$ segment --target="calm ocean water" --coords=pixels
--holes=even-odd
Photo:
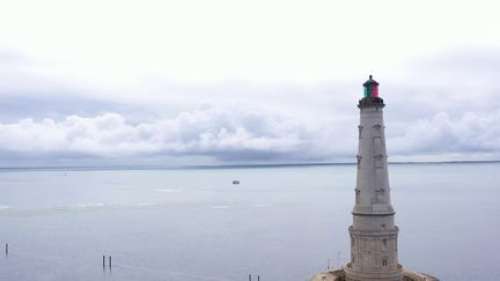
[[[355,165],[265,168],[160,170],[63,171],[4,170],[0,172],[0,280],[32,281],[103,280],[227,281],[248,280],[248,274],[260,275],[262,281],[304,281],[328,266],[346,262],[349,254],[347,228],[351,222],[350,212],[353,205],[355,177]],[[397,210],[396,221],[400,228],[399,250],[401,263],[412,269],[431,273],[446,281],[500,281],[500,164],[436,164],[390,165],[390,174],[393,204]],[[102,270],[102,255],[113,256],[113,270]],[[9,255],[4,256],[4,243],[9,243]],[[231,184],[234,179],[241,180],[239,185]]]

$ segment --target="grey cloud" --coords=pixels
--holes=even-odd
[[[79,95],[69,94],[65,96],[61,93],[59,95],[45,96],[39,96],[26,93],[15,95],[6,94],[0,95],[0,122],[14,122],[18,120],[28,118],[37,119],[50,118],[56,120],[60,120],[65,118],[70,115],[87,116],[93,116],[107,112],[115,112],[127,115],[128,119],[138,120],[152,117],[154,115],[140,107],[132,104],[128,104],[95,99]]]
[[[38,121],[27,119],[14,123],[0,125],[0,152],[12,158],[19,157],[23,159],[51,159],[56,163],[61,159],[69,159],[75,163],[82,159],[86,161],[90,159],[131,159],[133,164],[134,159],[170,157],[207,157],[218,161],[242,163],[248,162],[321,161],[352,161],[355,152],[356,138],[353,120],[330,120],[324,123],[308,124],[287,116],[240,106],[236,109],[224,109],[212,107],[181,113],[174,118],[157,120],[149,122],[130,123],[124,116],[114,113],[108,113],[91,117],[70,116],[60,121],[49,119]],[[453,118],[445,113],[439,113],[429,118],[421,119],[414,123],[407,124],[403,133],[399,136],[390,136],[387,141],[391,156],[413,156],[421,154],[442,154],[457,153],[462,155],[487,153],[494,154],[500,150],[500,127],[496,126],[500,121],[500,111],[482,114],[468,113],[460,118]]]
[[[459,153],[467,157],[468,154],[480,153],[489,154],[496,156],[500,155],[500,119],[500,110],[495,112],[478,114],[478,113],[469,112],[458,118],[452,118],[446,113],[442,112],[437,114],[430,118],[417,121],[416,123],[410,125],[404,134],[391,140],[392,144],[391,150],[396,154],[416,155],[434,153],[434,154]]]
[[[28,58],[22,54],[13,50],[7,49],[0,49],[0,64],[3,65],[17,65],[26,63],[30,62]]]
[[[464,49],[450,49],[422,59],[416,64],[423,69],[431,69],[443,71],[450,71],[454,73],[460,72],[470,76],[481,75],[488,73],[498,73],[500,64],[500,52],[498,49],[490,48],[471,48],[467,49],[463,48]]]
[[[176,92],[171,96],[139,104],[116,95],[101,98],[85,94],[92,89],[82,89],[68,84],[44,80],[32,73],[16,70],[9,74],[17,79],[0,81],[0,145],[1,165],[9,165],[9,160],[33,164],[62,164],[95,163],[105,161],[116,163],[142,163],[150,160],[160,164],[173,159],[196,159],[201,161],[240,162],[267,162],[353,161],[356,150],[357,100],[361,95],[361,87],[364,77],[355,82],[319,82],[307,85],[297,85],[293,83],[254,84],[247,82],[216,83],[208,85],[184,85],[180,83],[152,80],[148,89],[158,94]],[[464,160],[474,157],[500,158],[500,112],[499,86],[494,75],[499,56],[494,52],[478,55],[471,51],[459,54],[449,53],[443,60],[442,55],[424,59],[408,70],[409,78],[397,79],[375,76],[381,83],[381,93],[386,102],[387,143],[390,155],[397,159],[412,160],[424,155],[433,155],[438,160],[447,160],[449,155]],[[5,60],[14,65],[25,64],[7,56]]]
[[[312,128],[289,117],[280,116],[269,112],[257,112],[240,108],[236,110],[223,110],[216,108],[207,108],[189,112],[184,112],[173,118],[133,124],[128,122],[121,114],[109,113],[89,118],[70,116],[60,121],[45,119],[38,121],[27,119],[14,123],[0,125],[0,147],[4,153],[24,155],[49,155],[55,157],[59,155],[83,155],[96,158],[139,157],[158,154],[174,155],[201,155],[210,156],[223,161],[247,161],[291,159],[324,159],[343,146],[337,142],[335,147],[325,149],[321,144],[329,142],[329,131],[322,126]]]

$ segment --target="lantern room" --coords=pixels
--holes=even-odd
[[[364,97],[379,97],[378,87],[379,83],[373,79],[372,75],[369,75],[369,79],[363,84],[364,88]]]

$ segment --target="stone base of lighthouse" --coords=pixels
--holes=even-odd
[[[383,109],[385,105],[383,99],[379,96],[378,87],[379,83],[372,79],[371,74],[369,80],[364,83],[364,97],[359,100],[358,108],[360,109],[359,140],[359,145],[357,157],[357,177],[355,189],[355,204],[352,212],[353,222],[349,228],[351,256],[348,263],[341,269],[317,274],[311,281],[437,281],[437,278],[425,274],[413,272],[402,267],[399,262],[398,255],[398,235],[399,229],[395,223],[395,212],[391,202],[384,128]]]
[[[310,281],[353,281],[355,280],[347,279],[346,276],[346,270],[349,270],[349,263],[343,268],[339,269],[320,273],[316,274]],[[397,275],[399,275],[397,281],[440,281],[435,277],[431,276],[427,274],[414,272],[407,269],[401,267],[401,272]],[[359,279],[354,281],[378,281],[392,280],[390,276],[379,276],[382,278],[373,278],[373,275],[369,278],[363,278],[363,276],[359,276]]]
[[[402,269],[400,265],[396,265],[397,268],[391,272],[371,272],[367,273],[354,271],[350,266],[348,263],[344,268],[344,272],[346,273],[345,281],[402,281]]]

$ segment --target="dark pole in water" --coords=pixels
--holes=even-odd
[[[104,269],[105,267],[105,257],[103,254],[102,259],[102,265]]]
[[[257,281],[260,281],[260,275],[257,276]]]
[[[8,247],[8,243],[6,243],[5,248],[5,255],[8,256],[8,250],[9,252]]]
[[[113,267],[112,266],[112,258],[113,257],[109,256],[109,268]]]
[[[252,277],[250,273],[249,275],[249,281],[253,280],[252,279]]]

